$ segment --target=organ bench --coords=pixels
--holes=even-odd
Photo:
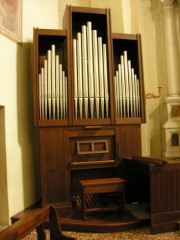
[[[126,180],[122,178],[106,178],[104,179],[97,179],[85,180],[81,180],[79,181],[81,186],[81,193],[82,201],[81,206],[82,214],[84,221],[86,218],[86,213],[88,212],[104,210],[108,210],[119,209],[120,207],[121,206],[123,214],[125,214],[125,191],[124,193],[125,188],[125,184]],[[101,207],[91,208],[87,208],[86,203],[86,196],[89,194],[94,194],[109,193],[113,193],[115,192],[120,193],[121,191],[122,195],[121,201],[118,200],[119,206],[115,206]]]

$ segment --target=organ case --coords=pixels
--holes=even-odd
[[[78,193],[78,180],[96,177],[102,178],[120,175],[118,160],[121,157],[137,156],[141,156],[141,133],[140,124],[145,121],[144,96],[140,36],[128,34],[115,34],[111,32],[110,9],[91,8],[67,6],[67,10],[63,20],[66,24],[66,30],[42,29],[34,29],[33,52],[33,81],[34,103],[34,125],[38,128],[40,173],[41,177],[41,196],[43,206],[51,202],[57,206],[71,205],[72,197]],[[127,52],[128,59],[131,73],[133,68],[138,80],[138,92],[128,90],[128,86],[133,85],[135,80],[123,79],[129,83],[125,85],[118,85],[116,73],[124,52]],[[124,67],[118,75],[123,74],[128,68]],[[126,86],[126,91],[121,90]],[[135,102],[132,101],[134,96]]]

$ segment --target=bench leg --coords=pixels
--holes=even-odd
[[[86,203],[85,202],[86,196],[83,192],[82,199],[81,208],[82,212],[82,216],[83,220],[86,220]]]
[[[117,194],[118,198],[118,203],[117,203],[119,206],[121,214],[125,215],[126,214],[125,207],[125,192],[124,191],[120,191],[117,193],[118,195]]]
[[[126,212],[125,211],[125,192],[123,191],[121,192],[122,196],[122,212],[124,216]]]

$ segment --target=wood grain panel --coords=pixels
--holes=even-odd
[[[119,145],[121,154],[122,157],[141,156],[141,133],[140,126],[138,125],[124,125],[122,126],[117,128],[116,131],[116,138],[118,143],[119,141]]]
[[[63,155],[64,150],[66,149],[64,145],[63,136],[63,131],[58,130],[41,130],[39,136],[40,134],[40,139],[41,149],[40,153],[41,169],[42,187],[41,185],[42,191],[43,201],[48,202],[48,203],[65,202],[67,201],[67,196],[69,196],[70,187],[66,185],[68,185],[68,183],[66,173],[66,163],[64,158]]]
[[[180,211],[179,197],[180,187],[180,171],[179,169],[177,169],[172,170],[168,170],[153,172],[151,176],[151,187],[154,191],[151,191],[152,213],[153,214],[161,213],[166,212]]]

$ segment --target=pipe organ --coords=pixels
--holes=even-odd
[[[41,190],[42,206],[53,202],[57,207],[72,206],[74,196],[79,196],[79,180],[97,178],[105,178],[117,176],[122,171],[120,161],[122,157],[141,156],[141,131],[140,124],[145,120],[143,76],[141,50],[141,36],[137,34],[111,33],[110,9],[91,8],[68,6],[63,20],[67,25],[62,29],[42,29],[34,28],[33,49],[33,75],[34,125],[38,131],[38,142]]]

